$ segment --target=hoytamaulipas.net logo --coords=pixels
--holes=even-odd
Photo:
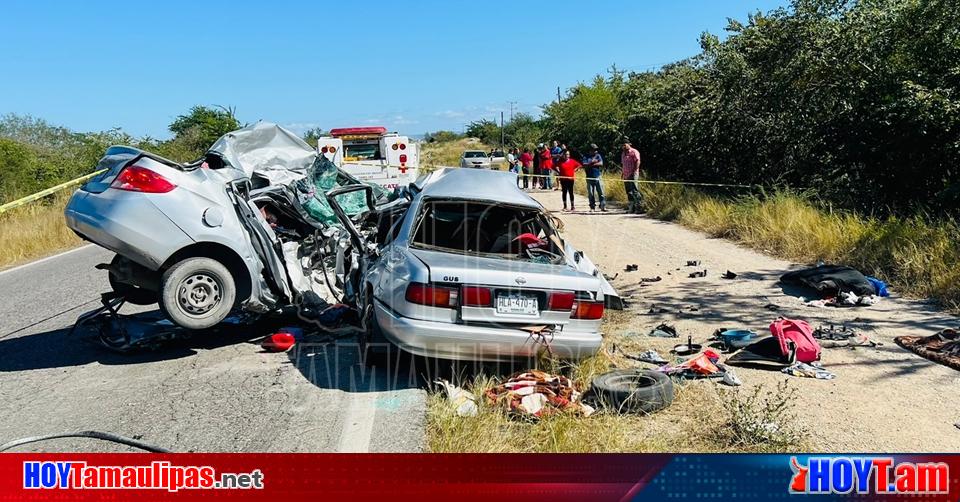
[[[940,462],[897,462],[891,457],[808,457],[803,465],[796,457],[791,457],[791,467],[793,474],[789,487],[790,493],[815,494],[948,494],[950,476],[948,464]]]
[[[186,466],[174,465],[166,461],[155,461],[147,465],[126,466],[90,465],[81,461],[23,461],[23,488],[28,489],[158,489],[173,492],[188,489],[264,489],[264,474],[258,469],[243,473],[218,473],[212,466]]]

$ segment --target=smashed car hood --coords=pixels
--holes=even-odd
[[[226,164],[243,171],[249,178],[255,174],[267,179],[272,184],[289,184],[304,177],[308,168],[312,166],[317,156],[317,152],[295,134],[273,123],[265,122],[257,123],[228,133],[219,138],[207,152],[219,156]]]

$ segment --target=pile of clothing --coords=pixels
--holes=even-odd
[[[852,267],[836,265],[818,265],[818,266],[788,273],[780,278],[781,283],[814,289],[820,298],[812,301],[805,301],[805,305],[817,307],[831,306],[838,307],[875,305],[881,297],[890,296],[886,284],[878,279],[866,276]]]
[[[589,416],[596,410],[581,401],[582,393],[575,383],[567,377],[550,374],[536,369],[515,374],[501,384],[487,390],[484,395],[491,404],[503,406],[512,413],[537,418],[562,411],[570,411]]]

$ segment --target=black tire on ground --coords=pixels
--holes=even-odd
[[[234,280],[228,269],[218,261],[208,258],[196,257],[182,260],[165,271],[161,278],[160,310],[174,323],[184,328],[197,330],[209,328],[217,324],[227,316],[233,308],[236,294],[236,288]]]
[[[660,372],[645,370],[615,370],[596,377],[591,383],[590,396],[604,406],[618,412],[635,412],[650,413],[667,407],[672,403],[674,396],[674,385],[668,376]]]

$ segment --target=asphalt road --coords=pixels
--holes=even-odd
[[[366,370],[358,363],[356,350],[349,340],[334,342],[316,339],[286,353],[265,353],[254,341],[270,331],[238,325],[212,335],[172,341],[155,350],[124,354],[113,352],[97,344],[93,328],[66,335],[78,315],[99,305],[99,293],[110,291],[105,272],[93,268],[98,263],[110,261],[111,254],[95,246],[88,246],[0,273],[0,423],[0,443],[24,437],[85,430],[103,431],[130,437],[174,451],[386,452],[422,450],[425,398],[422,381],[409,369],[391,372]],[[128,451],[127,447],[89,439],[62,439],[18,447],[15,451]]]

